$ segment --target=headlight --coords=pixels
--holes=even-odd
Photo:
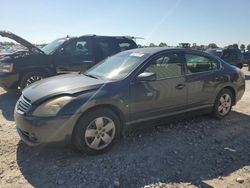
[[[60,96],[62,97],[55,98],[47,101],[43,103],[34,110],[33,115],[39,117],[47,117],[54,116],[67,104],[73,99],[73,97],[67,96]]]
[[[12,72],[13,68],[13,64],[5,63],[0,63],[0,72]]]

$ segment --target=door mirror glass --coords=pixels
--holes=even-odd
[[[64,48],[60,48],[59,52],[60,54],[64,54],[65,51]]]
[[[156,79],[156,74],[151,72],[144,72],[142,73],[137,76],[137,80],[140,81],[155,81]]]

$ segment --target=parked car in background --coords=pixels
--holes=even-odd
[[[96,154],[108,150],[119,138],[122,130],[129,126],[134,126],[142,121],[144,126],[146,121],[159,119],[165,117],[187,114],[191,112],[204,113],[210,113],[217,118],[223,118],[227,116],[232,108],[243,96],[245,89],[245,78],[243,72],[237,68],[226,63],[221,59],[203,52],[186,49],[150,48],[141,48],[122,52],[106,59],[84,73],[66,74],[42,80],[32,84],[22,91],[22,95],[16,105],[14,115],[18,133],[23,141],[29,145],[36,146],[43,143],[58,142],[69,139],[81,151],[90,154]]]
[[[100,61],[107,57],[122,51],[137,48],[137,46],[132,37],[126,36],[108,36],[86,35],[79,37],[67,37],[58,39],[48,44],[41,49],[40,49],[34,45],[18,36],[10,32],[0,31],[0,36],[12,39],[26,47],[27,51],[19,51],[9,54],[2,55],[0,59],[0,85],[7,90],[20,88],[21,90],[30,84],[43,78],[65,73],[84,71],[88,69]]]
[[[228,49],[224,49],[222,52],[221,58],[225,61],[230,64],[239,67],[237,68],[242,68],[243,66],[243,59],[244,61],[243,55],[241,51],[242,50],[232,48],[232,49],[230,48]]]
[[[205,51],[205,52],[215,56],[219,57],[225,61],[230,64],[239,67],[237,68],[242,68],[243,66],[243,60],[244,62],[243,56],[240,50],[238,49],[231,48],[227,49],[215,48],[217,49],[209,49]]]
[[[222,53],[223,49],[219,48],[214,48],[216,49],[207,49],[205,52],[216,56],[219,57],[223,56],[222,55]]]
[[[250,65],[250,52],[244,52],[243,55],[243,59],[244,57],[243,63],[247,65]]]

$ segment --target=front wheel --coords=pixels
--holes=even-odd
[[[93,155],[97,154],[102,153],[110,149],[120,137],[120,123],[119,119],[115,113],[108,109],[100,108],[91,111],[83,115],[79,120],[73,132],[72,139],[73,143],[77,149],[81,152]]]
[[[230,112],[232,108],[233,100],[233,95],[231,91],[227,89],[223,89],[218,95],[215,102],[213,110],[213,116],[219,119],[221,119],[227,116]]]
[[[20,90],[22,90],[29,85],[46,77],[46,74],[42,72],[30,72],[23,76],[20,82]]]

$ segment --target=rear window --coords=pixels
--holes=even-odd
[[[206,57],[201,55],[191,54],[185,54],[185,57],[187,64],[188,73],[195,73],[209,71],[214,70],[219,68],[219,64],[217,60]]]
[[[125,39],[119,39],[118,42],[118,44],[121,52],[122,51],[133,49],[138,47],[137,46],[134,41]]]

